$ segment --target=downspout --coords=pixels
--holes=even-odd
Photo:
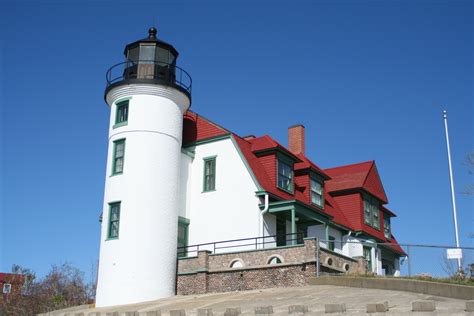
[[[352,233],[352,231],[349,231],[347,235],[343,237],[343,240],[346,245],[347,243],[347,253],[346,251],[345,255],[352,257],[350,255],[350,242],[348,242],[348,240]],[[343,251],[343,255],[344,253],[344,246],[342,246]]]
[[[269,197],[268,193],[265,193],[264,198],[264,209],[260,212],[259,221],[259,226],[261,230],[259,235],[261,236],[259,237],[264,237],[264,223],[263,218],[264,214],[268,212],[269,208]],[[262,248],[264,248],[264,245],[262,245]],[[264,242],[264,240],[261,241]]]

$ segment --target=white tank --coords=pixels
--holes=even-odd
[[[124,77],[121,83],[106,90],[106,101],[111,110],[109,133],[107,167],[103,208],[101,239],[96,302],[97,307],[137,303],[173,296],[175,292],[177,244],[178,210],[179,204],[178,197],[183,114],[190,107],[190,96],[175,86],[150,81]],[[128,101],[128,118],[126,122],[117,124],[117,104],[126,104]],[[125,140],[118,145],[117,141]]]

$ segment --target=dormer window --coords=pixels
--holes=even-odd
[[[378,230],[380,229],[380,205],[378,200],[374,198],[369,197],[365,197],[364,200],[364,223]]]
[[[323,208],[324,204],[323,187],[323,183],[315,178],[311,177],[310,182],[310,187],[311,203],[318,206],[318,207]]]
[[[294,174],[292,166],[291,166],[285,162],[280,159],[278,159],[278,167],[277,184],[278,188],[282,189],[291,193],[293,193],[293,182]]]
[[[384,235],[387,240],[390,240],[391,238],[391,228],[390,217],[388,215],[384,214]]]

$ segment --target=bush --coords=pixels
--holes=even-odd
[[[92,303],[94,299],[95,287],[94,283],[85,281],[83,272],[67,263],[58,266],[53,265],[50,271],[45,277],[40,280],[36,280],[35,273],[30,270],[17,265],[13,265],[12,272],[16,274],[22,274],[26,277],[22,290],[13,292],[0,302],[0,315],[31,315],[74,306]]]

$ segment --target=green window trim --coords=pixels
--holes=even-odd
[[[289,162],[288,160],[284,159],[279,155],[277,157],[277,167],[276,174],[277,172],[276,182],[278,188],[282,190],[291,194],[294,194],[294,177],[293,162]]]
[[[186,257],[188,253],[187,249],[185,248],[181,248],[180,250],[180,247],[187,247],[189,244],[189,226],[190,222],[189,219],[179,216],[178,219],[178,233],[177,240],[178,250],[177,248],[178,253],[178,257]]]
[[[111,174],[112,176],[120,174],[124,173],[123,172],[124,167],[125,147],[125,138],[117,140],[116,139],[113,143],[113,153],[112,166],[112,170]]]
[[[311,204],[323,209],[324,207],[324,182],[321,180],[313,176],[310,176],[310,200]]]
[[[210,156],[212,157],[207,157],[203,158],[203,192],[211,192],[216,190],[216,160],[217,156]]]
[[[129,100],[123,100],[125,101],[117,102],[116,104],[115,119],[115,123],[113,127],[114,128],[120,127],[128,124],[129,106]]]
[[[109,203],[109,210],[107,228],[107,236],[106,240],[110,240],[117,239],[119,238],[120,216],[121,206],[121,202],[111,202],[113,203]]]
[[[331,236],[329,236],[328,239],[328,249],[332,251],[336,250],[335,249],[335,237]]]
[[[379,200],[373,197],[366,196],[365,195],[363,199],[364,209],[364,223],[367,225],[372,227],[377,230],[380,230],[380,204]]]

